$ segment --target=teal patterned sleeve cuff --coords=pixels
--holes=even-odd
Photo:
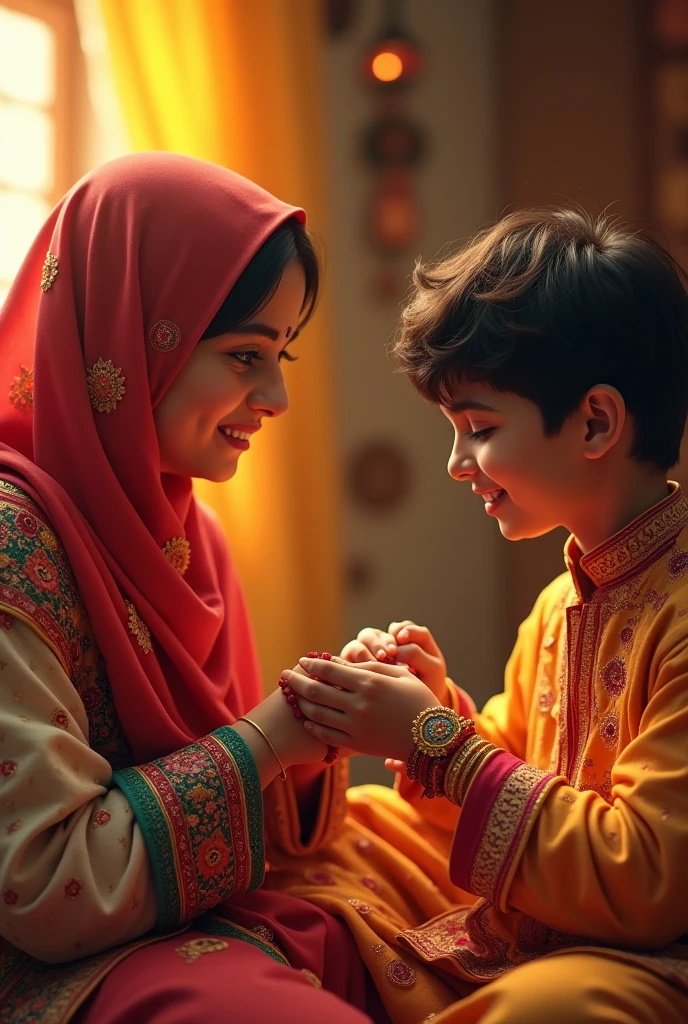
[[[127,797],[143,835],[153,868],[158,905],[158,928],[163,931],[178,927],[233,896],[260,887],[264,876],[263,804],[259,776],[249,748],[233,728],[225,726],[181,750],[147,764],[114,772],[113,782]]]

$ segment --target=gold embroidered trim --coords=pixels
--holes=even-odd
[[[18,410],[27,415],[33,403],[34,381],[34,375],[33,370],[21,364],[20,369],[20,375],[15,377],[9,389],[9,400]]]
[[[107,413],[113,412],[125,394],[125,378],[120,376],[121,368],[116,368],[110,359],[106,361],[99,359],[87,372],[87,386],[92,407],[98,412]]]
[[[190,563],[190,544],[185,538],[179,537],[173,537],[165,543],[162,549],[163,553],[174,569],[182,576],[186,573]]]
[[[40,285],[42,291],[47,292],[53,286],[54,282],[58,275],[59,269],[59,265],[57,257],[48,250],[43,264]]]
[[[609,583],[637,567],[662,545],[688,524],[688,503],[679,485],[674,485],[674,489],[668,497],[606,542],[580,559],[580,567],[597,586]]]
[[[322,983],[318,977],[311,970],[304,968],[300,971],[312,985],[316,988],[322,988]]]
[[[228,942],[219,938],[209,937],[191,939],[179,947],[176,947],[175,952],[188,963],[192,963],[202,955],[219,951],[228,948]]]
[[[128,628],[135,638],[143,650],[145,654],[151,653],[152,649],[151,635],[148,628],[138,614],[133,604],[129,601],[125,599],[125,604],[129,615],[128,622]]]
[[[500,894],[496,891],[506,862],[517,856],[521,838],[528,834],[523,827],[526,811],[533,789],[551,774],[525,763],[516,767],[503,784],[491,810],[476,853],[470,876],[470,892],[485,897],[498,906]],[[539,808],[540,799],[528,810],[531,821]]]

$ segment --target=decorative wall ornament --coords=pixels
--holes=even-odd
[[[408,271],[406,256],[419,237],[421,221],[416,184],[416,173],[426,154],[427,146],[424,128],[405,110],[409,92],[422,72],[422,51],[402,26],[401,0],[384,0],[382,27],[364,53],[362,64],[363,76],[375,96],[379,111],[362,133],[360,149],[363,159],[373,173],[373,183],[366,218],[366,229],[369,240],[378,253],[379,268],[373,283],[375,293],[381,298],[398,299],[403,291]]]
[[[349,492],[356,503],[369,511],[378,512],[389,512],[398,508],[409,493],[411,484],[411,471],[409,463],[404,453],[394,441],[370,441],[357,450],[351,459],[348,476]]]
[[[650,41],[651,107],[652,136],[650,187],[653,219],[657,220],[679,262],[688,270],[688,4],[683,0],[652,0],[652,31],[646,34]]]

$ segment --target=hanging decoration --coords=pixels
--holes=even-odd
[[[664,239],[684,271],[688,273],[688,3],[684,0],[653,0],[648,9],[650,13],[649,30],[644,33],[647,50],[650,87],[647,91],[649,97],[650,145],[645,152],[649,159],[648,173],[650,215],[660,228]],[[688,433],[684,439],[679,471],[675,477],[687,487],[686,467],[688,463]]]
[[[361,156],[371,171],[372,185],[366,219],[367,235],[378,254],[379,262],[372,288],[379,298],[399,299],[409,270],[405,258],[420,236],[421,224],[416,175],[426,153],[425,132],[407,109],[409,94],[423,71],[422,53],[418,45],[405,30],[402,23],[401,0],[383,0],[382,27],[363,55],[361,72],[375,99],[377,111],[361,135]]]

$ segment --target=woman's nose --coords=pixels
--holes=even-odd
[[[249,407],[266,415],[277,416],[287,412],[289,405],[289,400],[281,365],[276,367],[267,369],[265,374],[252,390],[248,398]]]

